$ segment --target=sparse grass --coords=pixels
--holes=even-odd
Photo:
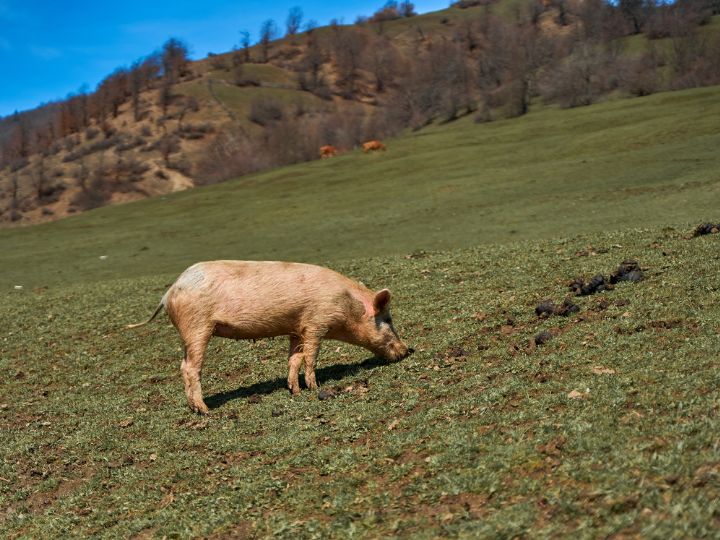
[[[390,286],[396,293],[395,318],[402,334],[419,352],[401,363],[384,365],[357,348],[325,343],[318,374],[322,386],[343,389],[339,397],[322,402],[308,390],[292,400],[284,388],[286,340],[247,343],[213,340],[205,370],[204,390],[213,410],[208,420],[187,412],[179,375],[179,340],[165,319],[138,332],[122,331],[122,324],[145,316],[174,275],[3,294],[0,322],[8,330],[1,341],[0,424],[4,436],[0,464],[0,523],[7,537],[91,536],[124,537],[142,534],[160,538],[223,534],[311,538],[384,537],[605,537],[615,534],[653,538],[712,537],[720,524],[718,409],[720,309],[717,236],[686,240],[681,229],[642,229],[619,234],[582,235],[569,240],[530,242],[419,255],[410,259],[398,256],[337,262],[334,267],[377,287]],[[646,281],[578,300],[583,310],[577,315],[537,322],[532,307],[543,297],[563,298],[566,282],[579,273],[610,272],[622,258],[635,257],[648,269]],[[557,337],[531,353],[524,351],[528,338],[545,328],[561,329]],[[590,243],[600,255],[574,256]],[[610,301],[606,310],[598,307],[601,296]]]
[[[519,119],[479,125],[467,119],[388,141],[386,153],[371,155],[354,152],[339,157],[271,171],[188,192],[90,212],[52,224],[12,230],[0,230],[0,287],[55,285],[180,271],[194,261],[220,258],[243,259],[291,259],[315,262],[345,259],[359,255],[405,253],[420,249],[448,249],[520,239],[540,239],[641,226],[659,226],[716,219],[720,181],[720,137],[716,120],[720,112],[720,88],[715,87],[612,102],[573,110],[546,108]]]
[[[6,537],[330,537],[581,537],[710,538],[720,528],[720,400],[720,295],[718,235],[687,239],[692,224],[717,217],[720,91],[710,88],[565,111],[547,108],[517,120],[478,125],[466,120],[389,141],[387,154],[351,154],[140,203],[102,209],[47,225],[0,231],[0,431],[0,527]],[[194,261],[212,258],[297,259],[325,263],[376,288],[388,286],[395,292],[394,318],[402,336],[418,351],[402,363],[386,364],[353,347],[326,342],[321,354],[318,383],[339,390],[337,398],[321,402],[313,391],[292,399],[285,389],[285,339],[248,343],[217,339],[211,342],[203,380],[211,417],[204,419],[187,412],[179,370],[180,342],[165,317],[136,332],[122,326],[145,318],[180,270]],[[532,311],[540,299],[562,300],[572,277],[611,271],[625,258],[637,258],[646,270],[646,280],[578,300],[580,314],[538,321]],[[529,338],[548,328],[556,337],[533,351]]]
[[[266,86],[272,86],[274,85],[296,87],[297,83],[293,73],[285,69],[269,64],[244,63],[242,69],[242,74],[246,77],[260,81]],[[213,70],[208,77],[226,81],[234,85],[232,70]]]
[[[246,115],[253,100],[262,98],[276,100],[289,106],[299,103],[308,106],[324,107],[324,103],[320,99],[313,95],[299,90],[292,90],[283,88],[257,87],[239,87],[228,85],[218,85],[215,90],[219,98],[231,109],[240,114]]]

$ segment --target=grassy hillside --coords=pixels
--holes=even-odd
[[[153,200],[102,209],[50,224],[0,231],[0,432],[0,526],[6,537],[294,537],[629,537],[666,538],[711,537],[720,525],[720,401],[720,291],[718,235],[688,239],[690,224],[718,218],[720,88],[709,88],[563,111],[548,107],[518,120],[479,125],[465,120],[391,140],[384,154],[355,153]],[[203,419],[187,412],[179,369],[180,340],[165,317],[135,332],[122,326],[145,318],[176,274],[197,259],[226,258],[294,259],[325,263],[374,287],[390,287],[395,293],[393,316],[400,333],[418,352],[400,363],[386,364],[353,347],[326,342],[321,353],[317,382],[337,395],[328,401],[307,390],[292,399],[285,389],[287,344],[283,338],[252,343],[212,340],[202,380],[211,415]],[[576,298],[580,313],[537,320],[533,307],[545,298],[562,301],[574,276],[610,272],[627,257],[640,261],[647,279],[595,296]],[[531,339],[546,329],[553,338],[537,347]]]
[[[716,121],[720,112],[720,88],[715,87],[608,103],[574,110],[545,108],[520,119],[475,125],[469,119],[434,127],[388,142],[388,152],[369,156],[357,152],[330,159],[272,171],[213,186],[122,206],[101,209],[52,224],[0,231],[0,286],[5,289],[19,284],[29,288],[180,271],[196,260],[223,258],[256,259],[290,259],[319,262],[345,259],[358,255],[382,255],[506,242],[515,239],[536,239],[671,224],[684,226],[716,216],[720,182],[720,136]]]
[[[418,351],[402,363],[387,365],[356,348],[324,344],[317,380],[339,395],[323,402],[310,390],[292,399],[285,389],[285,339],[250,343],[213,340],[204,372],[204,387],[212,415],[202,419],[187,412],[179,371],[180,343],[165,318],[137,332],[121,330],[123,324],[146,315],[173,274],[72,285],[61,289],[1,293],[0,323],[7,331],[0,342],[0,426],[4,438],[0,451],[0,525],[6,537],[268,537],[308,538],[389,537],[596,537],[711,538],[720,527],[718,428],[720,369],[718,235],[686,240],[682,230],[655,227],[618,234],[588,234],[566,240],[512,243],[405,258],[397,256],[339,261],[332,266],[377,287],[390,286],[397,294],[394,316],[400,332]],[[613,291],[577,300],[581,313],[538,322],[532,310],[541,298],[562,299],[571,277],[609,271],[626,257],[636,257],[647,270],[645,282],[620,285]],[[527,347],[530,337],[548,328],[556,337],[535,350]]]

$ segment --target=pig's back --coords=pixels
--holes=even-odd
[[[308,264],[273,261],[244,261],[221,260],[197,263],[186,270],[176,281],[174,288],[190,301],[201,302],[207,307],[215,323],[242,330],[242,334],[269,335],[278,335],[295,332],[308,319],[318,316],[330,309],[333,301],[345,291],[361,286],[352,280],[330,269]]]

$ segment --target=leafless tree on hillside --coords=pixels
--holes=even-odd
[[[300,29],[302,23],[303,17],[303,12],[301,8],[297,6],[290,8],[286,21],[286,32],[287,36],[294,39],[294,38]]]
[[[250,33],[246,30],[241,30],[240,33],[240,42],[244,56],[244,62],[250,62],[251,59],[250,54]]]
[[[344,27],[336,26],[332,31],[330,37],[334,60],[338,75],[337,84],[344,97],[351,98],[357,90],[356,86],[359,75],[359,70],[361,66],[362,55],[366,44],[366,36],[362,31],[352,27]]]
[[[30,154],[30,143],[28,122],[26,116],[15,113],[13,117],[14,126],[10,144],[11,152],[11,159],[22,158],[27,158]]]
[[[406,0],[400,2],[398,6],[398,11],[401,16],[406,18],[415,16],[417,15],[414,4],[411,2]]]
[[[586,0],[579,5],[577,14],[580,21],[580,25],[581,39],[597,42],[604,38],[604,32],[605,20],[609,14],[605,0]]]
[[[375,81],[375,90],[380,93],[385,91],[388,85],[392,83],[397,73],[398,63],[398,54],[394,46],[390,40],[383,36],[379,36],[374,38],[369,47],[365,48],[367,59],[368,70],[373,74]]]
[[[130,71],[129,82],[133,112],[133,118],[135,122],[141,121],[141,115],[140,96],[143,85],[141,66],[139,61],[134,63]]]
[[[239,54],[233,54],[232,59],[232,73],[233,83],[238,86],[242,86],[245,82],[244,73],[244,66],[243,55]]]
[[[76,176],[79,186],[83,192],[86,192],[88,188],[87,183],[89,175],[88,169],[86,163],[85,158],[81,157],[78,164],[77,176]]]
[[[630,25],[632,35],[641,33],[646,19],[646,9],[645,0],[618,0],[618,9],[625,19]]]
[[[173,98],[172,89],[172,84],[169,79],[164,78],[161,84],[158,95],[158,103],[161,108],[163,116],[165,116],[168,114],[168,110]]]
[[[531,26],[515,27],[511,34],[509,43],[511,56],[508,86],[508,107],[507,111],[510,116],[520,116],[525,114],[529,111],[530,101],[536,91],[536,84],[538,72],[552,57],[552,44],[549,37]]]
[[[186,70],[189,59],[189,51],[187,45],[177,38],[170,38],[162,45],[162,63],[164,78],[168,84],[172,85],[176,83]]]
[[[19,183],[17,174],[13,173],[10,178],[10,206],[11,210],[15,210],[18,205],[18,199]]]
[[[314,92],[324,84],[321,74],[322,68],[327,61],[327,55],[323,48],[319,38],[314,32],[308,33],[308,43],[305,55],[300,64],[300,71],[298,75],[299,86],[303,90]]]
[[[170,168],[170,156],[180,150],[180,140],[174,135],[164,135],[157,143],[157,147],[160,152],[166,167]]]
[[[46,169],[45,164],[45,160],[44,156],[41,156],[36,164],[35,169],[33,176],[33,184],[35,191],[36,199],[39,203],[42,200],[47,181]]]
[[[276,39],[278,33],[275,21],[271,19],[267,19],[262,24],[260,30],[260,38],[259,42],[261,47],[262,59],[263,64],[268,62],[271,42]]]

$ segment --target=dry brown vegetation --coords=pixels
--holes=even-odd
[[[160,51],[110,74],[95,90],[0,120],[0,220],[14,223],[47,220],[110,203],[122,202],[214,182],[259,170],[319,158],[318,148],[330,144],[342,152],[353,149],[362,142],[473,114],[479,123],[526,114],[537,100],[566,107],[585,106],[612,95],[643,96],[662,90],[720,84],[720,37],[702,29],[720,9],[717,1],[687,0],[661,5],[640,0],[611,4],[601,0],[530,0],[515,3],[511,9],[501,1],[458,2],[442,13],[416,16],[411,2],[389,2],[351,27],[335,23],[319,29],[312,20],[303,27],[302,11],[292,10],[286,22],[286,37],[277,41],[278,25],[270,20],[263,22],[259,44],[252,46],[246,31],[236,51],[190,63],[184,43],[170,38]],[[628,36],[644,34],[641,48],[629,49]]]

